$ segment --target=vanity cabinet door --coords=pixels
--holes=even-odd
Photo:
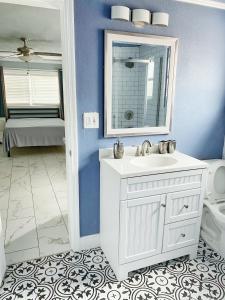
[[[165,203],[165,195],[156,195],[158,196],[153,196],[131,200],[126,201],[122,201],[120,205],[120,263],[125,263],[133,261],[155,255],[161,253],[162,249],[163,229],[164,225]]]

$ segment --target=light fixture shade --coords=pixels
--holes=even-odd
[[[117,20],[130,21],[130,9],[128,7],[124,6],[112,6],[111,9],[111,19]]]
[[[154,25],[168,27],[169,21],[169,15],[168,13],[160,12],[154,12],[152,18],[152,25]]]
[[[144,27],[142,26],[146,25],[150,24],[151,12],[145,9],[134,9],[132,12],[132,22],[133,22],[135,26],[140,27]]]
[[[17,57],[22,61],[26,62],[30,62],[32,60],[32,56],[30,55],[24,55],[26,56],[22,55]]]

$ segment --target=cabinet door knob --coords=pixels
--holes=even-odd
[[[181,233],[181,237],[185,237],[186,235],[187,234]]]
[[[165,208],[166,206],[167,205],[162,203],[161,206]]]
[[[190,207],[188,205],[184,205],[184,208],[188,209],[186,208]]]

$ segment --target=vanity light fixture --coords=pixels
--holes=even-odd
[[[164,27],[168,27],[169,21],[169,15],[168,13],[160,12],[154,12],[152,15],[152,25],[155,25]]]
[[[130,9],[128,7],[124,6],[112,6],[111,9],[111,19],[115,20],[130,21]]]
[[[157,26],[168,27],[169,21],[169,14],[164,12],[157,12],[151,13],[149,10],[140,8],[132,10],[132,18],[131,15],[131,11],[129,7],[123,6],[115,5],[111,7],[111,19],[113,20],[132,21],[135,26],[138,27],[143,27],[150,24]]]
[[[145,9],[133,9],[132,14],[132,22],[133,22],[135,26],[140,27],[144,27],[146,25],[150,24],[151,15],[150,11],[149,11]]]

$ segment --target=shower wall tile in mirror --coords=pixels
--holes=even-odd
[[[113,42],[112,91],[112,126],[114,129],[119,128],[135,128],[146,127],[165,126],[167,106],[166,90],[167,66],[169,52],[169,48],[165,46],[155,46],[132,44],[126,44]]]

